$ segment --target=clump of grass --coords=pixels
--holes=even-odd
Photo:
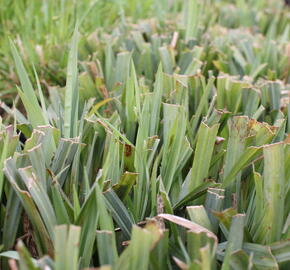
[[[0,125],[0,264],[3,269],[84,269],[90,267],[105,269],[289,269],[289,165],[290,159],[289,136],[289,57],[285,52],[289,45],[289,11],[278,5],[274,9],[272,1],[239,1],[234,5],[226,1],[206,1],[189,0],[184,1],[128,1],[138,10],[145,6],[144,13],[128,18],[133,12],[125,2],[84,1],[68,9],[66,1],[36,4],[28,8],[25,1],[12,4],[16,18],[11,18],[9,13],[1,18],[7,31],[9,23],[24,19],[17,12],[22,8],[37,15],[26,24],[33,25],[35,18],[40,18],[39,28],[32,28],[38,35],[30,44],[24,31],[22,47],[11,39],[9,47],[15,66],[14,82],[4,77],[5,86],[17,83],[17,98],[11,107],[9,98],[0,104],[4,112]],[[92,14],[96,7],[111,10],[110,18],[96,23]],[[56,41],[60,41],[60,48],[69,48],[67,55],[60,59],[59,51],[53,49]],[[121,24],[112,27],[107,24],[119,16]],[[144,16],[157,16],[151,20],[134,21]],[[33,48],[39,41],[43,54]],[[4,67],[10,61],[2,57],[0,61]],[[69,46],[65,40],[72,34],[72,38]],[[267,9],[274,19],[260,10]],[[51,69],[55,64],[57,73],[52,74]],[[96,25],[103,27],[92,33]],[[54,18],[58,12],[62,12],[60,18]],[[46,40],[42,37],[48,28]],[[35,66],[29,64],[36,59]]]

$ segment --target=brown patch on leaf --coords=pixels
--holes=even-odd
[[[125,156],[128,157],[132,155],[132,146],[128,144],[125,144]]]
[[[290,134],[288,134],[288,135],[284,141],[284,143],[289,144],[290,144]]]

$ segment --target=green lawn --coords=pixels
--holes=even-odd
[[[280,0],[142,0],[2,0],[0,9],[0,269],[23,270],[70,270],[85,269],[116,270],[164,270],[168,269],[197,270],[260,270],[290,269],[290,22],[290,9]]]

